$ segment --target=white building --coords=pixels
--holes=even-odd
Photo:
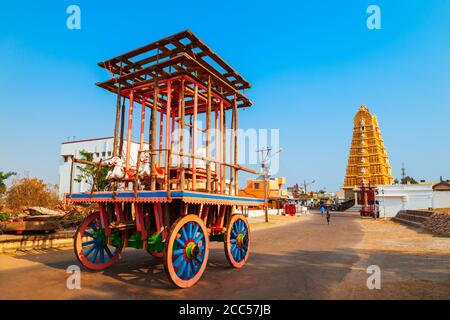
[[[450,208],[450,183],[441,179],[441,181],[433,186],[433,208]]]
[[[386,217],[390,218],[395,217],[400,210],[410,210],[431,209],[446,208],[450,207],[450,190],[442,188],[440,189],[430,183],[431,184],[407,184],[387,185],[379,186],[376,198],[379,201],[380,217]]]
[[[379,202],[380,213],[380,217],[386,217],[390,218],[395,216],[401,210],[406,210],[427,209],[432,207],[432,200],[433,194],[432,185],[420,184],[400,184],[396,185],[387,185],[379,186],[376,198]]]
[[[108,159],[112,157],[113,147],[113,137],[109,137],[105,138],[101,138],[64,142],[61,145],[59,172],[59,197],[62,198],[64,194],[69,192],[70,186],[70,173],[72,158],[74,156],[80,159],[80,151],[86,151],[92,153],[94,162],[98,161],[101,159]],[[89,187],[86,183],[73,181],[72,186],[72,192],[81,192],[90,191]],[[138,149],[139,151],[139,144],[135,142],[132,142],[130,156],[131,167],[136,164]],[[127,144],[125,140],[122,155],[122,159],[125,159],[126,147]],[[78,175],[77,164],[74,168],[73,176],[74,178]],[[145,145],[144,149],[148,149],[148,144]]]

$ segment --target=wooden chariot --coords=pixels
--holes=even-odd
[[[185,31],[100,63],[111,75],[111,79],[96,84],[100,87],[117,94],[113,157],[93,162],[72,158],[71,182],[75,164],[94,165],[98,168],[108,167],[109,191],[97,191],[95,180],[91,192],[74,193],[71,186],[65,201],[75,203],[98,203],[98,210],[87,216],[76,232],[74,244],[76,256],[83,266],[92,270],[101,270],[110,266],[118,259],[123,248],[129,247],[146,250],[155,257],[162,257],[167,275],[176,286],[184,288],[194,285],[201,277],[207,265],[210,241],[219,241],[224,243],[225,254],[232,267],[241,268],[249,258],[250,240],[250,230],[246,215],[249,206],[257,206],[264,203],[263,199],[238,196],[238,171],[258,172],[238,165],[238,110],[252,105],[251,101],[242,93],[250,84],[190,31]],[[134,160],[132,150],[133,120],[136,104],[140,104],[139,139],[139,149]],[[146,128],[148,110],[149,114],[148,132]],[[149,138],[145,142],[146,131]]]

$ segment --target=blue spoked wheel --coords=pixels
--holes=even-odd
[[[165,249],[164,262],[165,270],[170,280],[177,286],[181,288],[187,288],[193,286],[201,277],[206,267],[209,254],[209,238],[207,230],[204,223],[197,215],[190,214],[178,219],[172,226],[169,237],[165,244]]]
[[[102,270],[110,267],[119,257],[123,246],[115,246],[108,243],[108,236],[105,235],[105,229],[101,227],[100,217],[99,212],[94,212],[88,216],[78,228],[74,237],[74,245],[75,255],[82,265],[91,270]]]
[[[246,262],[249,256],[250,248],[250,230],[248,222],[245,216],[240,214],[235,214],[230,217],[227,228],[224,241],[224,247],[226,256],[228,261],[233,267],[237,268],[241,268]]]

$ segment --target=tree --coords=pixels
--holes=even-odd
[[[5,181],[12,176],[14,176],[17,174],[14,172],[6,172],[0,171],[0,195],[3,195],[6,191],[7,188],[6,187]]]
[[[76,176],[74,180],[79,183],[84,182],[88,184],[92,188],[96,176],[97,176],[96,187],[97,191],[104,191],[108,187],[109,183],[106,177],[109,169],[106,167],[102,167],[98,170],[97,166],[93,165],[85,165],[81,166],[77,166],[77,168],[80,173]],[[84,160],[88,161],[93,162],[93,154],[85,150],[80,150],[80,160]]]
[[[41,180],[34,178],[24,178],[20,179],[14,180],[12,186],[8,190],[6,194],[6,202],[9,207],[14,210],[20,209],[24,207],[36,206],[49,207],[53,207],[57,205],[58,201],[57,194],[49,191],[46,184]]]
[[[401,183],[404,184],[418,184],[418,182],[413,178],[409,176],[405,176],[407,177],[401,179]]]

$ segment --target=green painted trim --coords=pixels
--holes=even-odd
[[[148,250],[159,252],[161,252],[160,253],[164,251],[164,243],[162,233],[162,231],[161,231],[152,236],[148,237],[147,239],[148,247],[147,245]]]
[[[112,238],[111,244],[116,247],[122,247],[124,244],[122,237],[121,237],[119,232],[114,232],[108,237]]]
[[[127,247],[131,247],[137,249],[142,249],[143,247],[143,242],[141,239],[141,232],[137,232],[133,234],[128,238],[128,242]]]

